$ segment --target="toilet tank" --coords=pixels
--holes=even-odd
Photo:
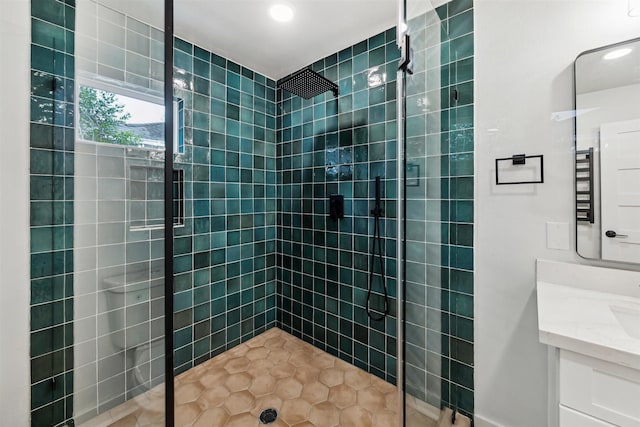
[[[162,289],[164,285],[163,270],[141,270],[108,277],[103,280],[103,287],[106,300],[107,316],[113,344],[122,349],[131,349],[149,341],[149,334],[141,331],[148,331],[148,323],[150,319],[150,300],[162,294]],[[147,327],[143,325],[146,321]]]

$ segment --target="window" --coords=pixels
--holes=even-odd
[[[103,143],[116,144],[151,149],[163,150],[165,145],[164,134],[164,107],[162,98],[147,93],[100,82],[79,83],[77,97],[78,122],[77,127],[78,137],[83,140]],[[175,98],[173,102],[174,125],[173,148],[175,153],[184,153],[184,115],[183,100]]]

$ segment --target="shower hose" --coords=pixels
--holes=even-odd
[[[386,277],[382,249],[381,228],[380,223],[382,215],[381,200],[380,176],[377,176],[375,183],[375,204],[374,209],[370,211],[374,218],[374,226],[373,239],[370,258],[371,258],[366,306],[367,310],[367,314],[370,319],[374,321],[381,321],[389,314],[389,300],[386,283]],[[384,294],[384,310],[381,315],[377,315],[371,308],[372,288],[373,290],[375,263],[376,259],[378,259]],[[376,248],[377,250],[377,258],[376,255]]]

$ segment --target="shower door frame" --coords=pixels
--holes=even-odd
[[[175,426],[174,383],[173,330],[173,255],[174,251],[173,238],[174,217],[173,210],[173,164],[174,146],[173,142],[174,128],[173,100],[174,14],[174,0],[164,0],[164,94],[165,116],[164,134],[165,140],[164,179],[164,284],[165,356],[165,426],[170,427]]]
[[[467,2],[468,6],[456,9],[450,15],[449,5],[453,4],[454,0],[398,0],[397,43],[400,49],[404,48],[405,33],[416,37],[416,42],[411,44],[419,47],[416,54],[419,60],[409,59],[416,64],[416,74],[420,75],[424,66],[424,78],[420,77],[425,86],[416,93],[412,92],[417,89],[412,80],[407,74],[412,74],[399,69],[397,79],[397,125],[398,159],[397,166],[398,216],[399,220],[397,225],[398,241],[398,274],[399,285],[397,306],[398,314],[397,337],[398,371],[398,385],[399,391],[402,395],[399,400],[403,406],[399,409],[402,414],[400,425],[405,426],[408,407],[406,403],[412,403],[411,394],[407,397],[407,389],[411,390],[413,377],[407,377],[407,368],[413,366],[405,360],[409,343],[410,345],[412,332],[407,339],[407,331],[414,332],[405,325],[410,319],[412,309],[407,319],[407,309],[413,301],[407,300],[406,286],[413,283],[412,269],[407,276],[407,265],[411,266],[415,259],[408,259],[407,249],[408,243],[407,229],[413,225],[408,223],[407,210],[414,198],[412,194],[412,185],[407,182],[408,167],[413,159],[413,145],[408,145],[407,140],[412,141],[412,137],[423,134],[415,129],[412,122],[407,127],[407,113],[413,118],[423,115],[426,123],[428,113],[438,113],[442,110],[455,110],[473,108],[473,101],[466,100],[458,106],[457,92],[456,88],[456,104],[443,106],[438,89],[443,90],[441,75],[442,69],[458,61],[466,60],[471,58],[471,64],[475,60],[473,50],[473,22],[465,28],[466,32],[460,32],[451,37],[450,29],[446,26],[446,33],[442,33],[442,20],[448,20],[453,16],[458,16],[473,9],[473,1]],[[415,404],[427,403],[425,407],[418,411],[431,418],[437,418],[441,416],[441,410],[446,407],[472,418],[474,414],[473,404],[474,392],[472,377],[471,386],[452,380],[451,373],[447,370],[446,376],[441,368],[437,368],[440,372],[432,375],[440,382],[440,393],[433,400],[438,399],[440,404],[430,403],[428,393],[432,388],[427,387],[428,369],[426,373],[425,384],[426,401]],[[444,344],[440,343],[440,348],[437,340],[428,340],[425,335],[424,340],[424,350],[434,354],[441,359],[448,359],[442,363],[448,363],[452,360],[473,370],[473,361],[469,362],[462,359],[450,357],[450,340]],[[470,345],[473,353],[473,323],[471,323],[471,339],[463,331],[452,333],[447,322],[446,332],[437,329],[441,326],[436,319],[427,320],[429,314],[425,313],[424,320],[425,329],[437,330],[440,335],[447,335],[447,339],[456,339]],[[436,93],[434,99],[438,103],[434,110],[428,110],[422,105],[423,114],[412,111],[416,106],[411,96],[424,93],[425,97],[422,101],[426,102],[426,94],[429,90],[429,84],[435,85],[431,90]],[[455,40],[459,41],[464,37],[471,37],[471,47],[469,52],[462,48],[470,45],[460,45],[461,56],[443,58],[442,54],[443,44],[447,43],[446,49],[450,49],[450,41]],[[452,317],[460,318],[468,322],[473,320],[473,312],[471,315],[453,311],[447,295],[446,307],[442,305],[440,301],[436,300],[438,305],[435,309],[449,317],[446,321],[449,322]],[[447,271],[452,270],[471,274],[473,280],[473,268],[468,266],[463,262],[459,262],[454,265],[449,262],[451,259],[448,253],[446,264],[441,261],[434,264],[436,268],[446,267]],[[425,12],[429,11],[436,14],[437,21],[429,22],[429,19],[413,28],[408,28],[413,21],[415,11],[422,14],[423,8],[415,6],[426,6]],[[446,217],[442,219],[442,212],[437,219],[429,220],[427,210],[425,205],[424,219],[428,221],[440,221],[448,224],[459,223],[469,223],[475,227],[473,220],[452,217],[448,207]],[[471,130],[470,137],[473,138],[474,127],[464,115],[451,120],[460,127],[454,130],[462,132]],[[431,178],[450,179],[449,162],[445,173],[438,174],[438,170],[426,171],[427,164],[425,159],[423,175],[422,179]],[[436,26],[440,27],[440,37],[437,41],[431,40],[432,44],[427,45],[422,37],[426,37],[426,32]],[[447,203],[454,202],[461,200],[467,202],[475,196],[466,194],[461,196],[450,193],[447,185],[446,195]],[[473,69],[470,76],[458,81],[457,73],[454,82],[446,80],[445,86],[450,88],[459,84],[474,83]],[[441,136],[442,132],[452,132],[448,115],[445,129],[441,126],[439,130],[431,131],[425,122],[425,135],[434,134]],[[449,155],[450,146],[446,146],[447,152],[436,151],[432,154],[428,154],[428,149],[425,144],[425,152],[418,157],[440,156]],[[440,44],[440,55],[431,57],[426,54],[427,48],[432,48]],[[469,248],[473,249],[473,243],[452,243],[448,241],[447,245]],[[454,292],[473,298],[473,292],[455,289]],[[452,152],[455,154],[470,152],[474,155],[474,148],[466,148]],[[435,282],[439,292],[444,288],[442,281],[434,276]],[[438,13],[438,9],[447,5],[446,13],[443,17]],[[453,177],[467,178],[473,174],[466,172]],[[432,199],[438,199],[442,196],[430,197],[425,193],[425,203]],[[428,272],[424,272],[424,286],[430,286],[426,276]],[[438,68],[438,72],[431,76],[428,71]],[[428,249],[424,255],[426,264],[428,264]],[[449,275],[446,279],[447,293],[449,290]],[[457,387],[453,393],[450,388],[452,383]],[[446,352],[441,350],[444,345],[448,346]],[[424,238],[425,243],[429,242],[428,238]],[[470,135],[461,135],[466,139]],[[425,299],[425,308],[429,307]],[[441,392],[446,389],[446,396]],[[460,258],[470,258],[465,255]],[[411,103],[406,102],[409,97]],[[437,174],[431,176],[429,172]],[[440,228],[440,235],[444,234]],[[452,54],[447,50],[447,55]],[[410,138],[406,138],[409,132]]]
[[[405,94],[405,78],[406,72],[399,68],[397,72],[396,85],[396,106],[397,142],[396,181],[397,207],[396,236],[397,271],[397,325],[396,338],[397,370],[396,374],[398,394],[398,416],[399,426],[405,427],[406,395],[404,388],[405,380],[404,357],[405,344],[404,340],[406,323],[404,314],[405,302],[405,290],[406,278],[405,274],[406,260],[405,254],[406,250],[406,199],[405,195],[406,185],[405,172],[406,168],[405,119],[406,109]],[[397,10],[396,43],[399,50],[403,51],[403,40],[406,27],[406,0],[397,0]]]

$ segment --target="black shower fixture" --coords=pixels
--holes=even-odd
[[[367,292],[366,309],[368,317],[374,321],[381,321],[390,313],[390,305],[386,281],[386,277],[384,265],[384,258],[382,249],[381,226],[380,221],[384,214],[382,207],[382,198],[381,177],[376,175],[375,182],[375,200],[374,209],[370,210],[373,217],[374,227],[370,257],[371,262],[370,265],[368,287]],[[371,304],[375,274],[375,262],[377,258],[379,265],[379,272],[384,295],[384,308],[381,312],[379,309],[372,309]]]
[[[331,218],[336,221],[340,219],[344,218],[344,196],[336,194],[334,195],[330,195],[330,208],[329,210]]]
[[[332,91],[335,97],[337,97],[339,93],[338,85],[312,70],[307,68],[297,72],[280,80],[277,86],[305,99],[309,99],[328,91]]]

